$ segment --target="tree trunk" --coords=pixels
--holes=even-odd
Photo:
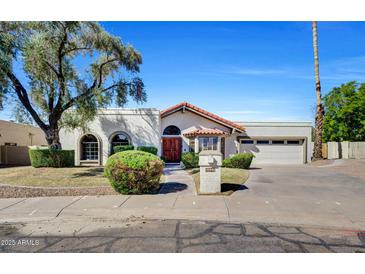
[[[63,149],[62,148],[60,141],[59,134],[59,130],[58,125],[56,122],[55,124],[51,124],[47,130],[45,130],[46,139],[48,144],[49,148],[59,150]]]
[[[314,160],[323,159],[322,150],[322,136],[323,128],[324,108],[322,104],[321,89],[319,73],[319,68],[318,47],[318,43],[317,24],[314,20],[312,23],[313,42],[314,58],[315,83],[316,85],[316,108],[315,127],[314,154],[313,156]]]

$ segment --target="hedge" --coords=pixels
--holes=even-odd
[[[132,145],[117,145],[119,146],[114,146],[113,149],[112,153],[114,154],[115,153],[121,152],[123,151],[134,150],[134,146]]]
[[[40,167],[73,167],[74,165],[74,150],[64,150],[42,149],[30,149],[29,151],[29,155],[31,163],[32,166],[37,168]]]
[[[164,165],[163,161],[161,161],[159,157],[147,152],[134,150],[119,152],[109,157],[104,170],[104,174],[109,180],[113,188],[118,192],[124,194],[136,194],[149,193],[155,191],[159,188],[160,177],[161,177]]]
[[[136,148],[138,149],[136,150],[147,152],[152,154],[157,155],[158,149],[156,147],[152,146],[140,146]]]
[[[184,152],[186,153],[182,153],[181,159],[186,169],[187,168],[195,168],[199,167],[199,155],[197,153],[191,152]]]
[[[252,160],[255,156],[251,153],[241,153],[225,159],[223,161],[223,167],[234,168],[247,169],[250,167]]]

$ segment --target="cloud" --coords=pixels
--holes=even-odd
[[[344,66],[351,67],[361,65],[359,66],[364,66],[365,64],[365,56],[361,55],[359,56],[347,57],[338,59],[333,62],[336,66]]]
[[[287,72],[285,70],[277,69],[270,69],[250,68],[232,68],[234,69],[226,70],[225,73],[239,75],[255,76],[274,75],[281,75]]]
[[[342,81],[342,82],[355,80],[359,81],[363,81],[365,78],[365,72],[364,68],[365,64],[365,56],[355,56],[353,57],[348,57],[335,60],[331,62],[327,63],[320,64],[320,78],[324,80],[333,81]]]
[[[365,74],[361,74],[345,73],[337,73],[339,74],[335,74],[320,76],[321,79],[326,80],[344,81],[348,81],[359,80],[357,81],[365,80]]]
[[[326,62],[320,62],[320,77],[322,80],[333,81],[350,81],[354,80],[361,81],[365,81],[365,55],[359,55],[361,56],[346,57]],[[311,68],[309,72],[309,67],[304,70],[300,67],[290,68],[251,68],[231,67],[231,68],[224,70],[223,73],[234,75],[249,76],[274,76],[307,80],[314,80],[314,72]]]

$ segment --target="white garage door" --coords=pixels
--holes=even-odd
[[[241,152],[250,152],[254,154],[253,164],[304,164],[304,151],[303,140],[299,139],[293,140],[277,140],[263,139],[251,140],[253,139],[241,140]]]

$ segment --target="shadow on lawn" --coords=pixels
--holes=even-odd
[[[85,170],[85,172],[80,172],[74,173],[72,177],[74,178],[87,177],[99,176],[103,176],[103,172],[104,168],[102,167],[96,167],[98,168],[94,168]]]

